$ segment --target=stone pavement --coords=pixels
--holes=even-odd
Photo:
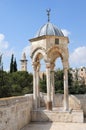
[[[86,130],[86,123],[61,123],[53,122],[55,123],[45,122],[33,122],[35,123],[31,123],[22,129],[20,130]]]

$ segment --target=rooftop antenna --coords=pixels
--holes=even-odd
[[[50,15],[51,9],[48,9],[46,10],[48,18],[48,22],[50,22]]]

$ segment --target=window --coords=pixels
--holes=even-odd
[[[80,70],[83,71],[83,68]]]
[[[55,40],[55,44],[59,44],[59,39],[56,38]]]

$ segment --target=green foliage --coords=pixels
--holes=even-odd
[[[2,97],[17,96],[18,96],[31,93],[33,92],[33,76],[32,74],[25,71],[20,71],[16,72],[8,73],[2,70],[0,70],[0,98]],[[73,78],[70,70],[69,69],[68,75],[69,93],[72,94],[86,94],[86,86],[84,80],[82,82],[78,80],[77,75],[74,81],[73,82]],[[63,70],[58,69],[55,73],[55,92],[58,93],[64,93],[63,76],[64,75]],[[46,79],[46,75],[44,74],[43,73],[43,77],[44,78],[40,79],[40,91],[46,93],[47,91]]]
[[[64,92],[63,89],[64,91],[63,84],[63,70],[57,69],[59,70],[55,71],[54,78],[55,76],[55,93],[63,93]]]
[[[69,89],[71,94],[86,94],[86,85],[82,82],[83,83],[78,83],[80,82],[76,79],[77,80],[73,81],[73,83],[71,87]]]
[[[68,74],[68,88],[69,86],[68,90],[69,88],[69,93],[72,94],[86,94],[86,86],[84,81],[82,79],[82,83],[81,81],[78,81],[77,73],[74,81],[71,73],[71,69],[69,69]],[[64,87],[63,83],[64,85],[63,74],[64,76],[63,70],[58,69],[57,72],[56,70],[54,75],[55,81],[55,93],[62,93],[63,95],[64,91]],[[46,85],[46,77],[47,76],[43,75],[43,79],[40,79],[40,90],[43,92],[47,92]]]
[[[11,90],[9,84],[9,78],[7,73],[3,71],[0,71],[0,97],[6,97],[11,96]]]
[[[40,91],[46,93],[47,92],[46,83],[46,76],[43,72],[43,77],[44,78],[40,79]]]
[[[33,78],[32,74],[31,74],[27,72],[20,72],[22,71],[18,72],[16,72],[8,73],[3,71],[1,72],[0,73],[0,97],[5,97],[14,96],[18,96],[23,95],[28,93],[32,93],[33,91]]]

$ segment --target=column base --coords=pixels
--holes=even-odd
[[[50,101],[51,102],[47,102],[47,110],[52,110],[52,102]]]

